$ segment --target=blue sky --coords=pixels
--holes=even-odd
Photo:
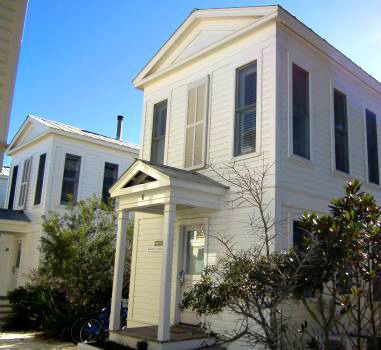
[[[124,129],[124,137],[135,143],[139,142],[141,121],[142,93],[132,86],[132,79],[194,8],[222,7],[272,4],[266,1],[221,0],[34,0],[29,0],[23,40],[19,63],[10,126],[9,141],[17,131],[27,114],[33,114],[70,124],[107,135],[114,136],[116,127],[116,115],[121,114],[127,116]],[[358,1],[352,0],[285,0],[278,3],[347,55],[375,78],[381,81],[381,0]]]

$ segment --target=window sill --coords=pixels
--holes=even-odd
[[[348,180],[352,179],[352,177],[351,173],[347,173],[336,169],[332,169],[332,175],[338,178],[339,178],[343,179]]]
[[[232,157],[231,162],[237,162],[246,160],[261,157],[259,156],[263,156],[263,153],[261,152],[250,152],[245,154],[234,156]]]
[[[288,156],[288,157],[291,161],[296,163],[307,168],[313,169],[314,167],[314,165],[311,159],[309,159],[293,154],[292,154]]]
[[[374,183],[369,181],[370,180],[367,180],[363,183],[367,186],[374,189],[379,191],[381,187],[381,185],[379,184]]]

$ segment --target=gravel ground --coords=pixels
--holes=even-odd
[[[78,348],[72,343],[61,342],[43,338],[40,334],[33,332],[0,332],[0,349],[3,350],[7,349],[14,350],[73,350]]]

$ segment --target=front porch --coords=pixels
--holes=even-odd
[[[110,339],[118,343],[135,347],[138,340],[143,340],[149,343],[149,349],[193,349],[213,345],[216,341],[198,327],[192,326],[179,325],[180,321],[188,323],[179,317],[180,311],[178,306],[180,290],[178,283],[174,283],[177,277],[175,272],[174,249],[175,232],[179,219],[178,214],[185,210],[194,209],[206,212],[217,210],[221,208],[227,188],[213,180],[207,177],[197,173],[137,160],[110,190],[111,197],[118,198],[118,226],[110,323]],[[126,230],[128,211],[148,213],[160,218],[159,240],[154,242],[155,250],[146,249],[144,254],[140,258],[144,260],[144,255],[156,253],[157,259],[157,309],[151,310],[152,316],[145,324],[137,322],[129,316],[130,322],[127,322],[127,330],[119,331],[120,307],[121,301],[126,244]],[[130,288],[130,308],[132,312],[134,306],[133,287],[137,280],[132,277]],[[150,236],[149,231],[145,230],[146,235]],[[140,275],[140,282],[144,276]],[[203,237],[204,231],[199,235]]]
[[[166,341],[159,341],[157,338],[158,330],[158,326],[153,326],[130,328],[125,329],[127,330],[111,331],[110,334],[110,340],[123,345],[136,348],[136,344],[140,341],[144,341],[147,342],[149,350],[175,350],[198,349],[215,345],[215,339],[201,330],[199,327],[195,327],[183,325],[175,325],[170,327],[170,338]]]

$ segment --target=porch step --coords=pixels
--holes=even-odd
[[[8,298],[4,296],[0,296],[0,327],[3,325],[4,321],[5,318],[9,315],[12,310],[11,306],[10,305],[9,300]]]
[[[206,348],[209,350],[214,346],[216,342],[215,338],[210,336],[197,327],[183,326],[178,325],[171,327],[170,341],[157,341],[157,326],[140,327],[117,331],[110,331],[109,340],[119,344],[131,347],[136,348],[138,342],[147,342],[149,350],[190,350]]]

